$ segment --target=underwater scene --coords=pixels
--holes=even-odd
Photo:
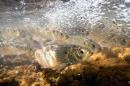
[[[0,0],[0,86],[130,86],[130,0]]]

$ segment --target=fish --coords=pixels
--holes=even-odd
[[[12,40],[20,36],[20,32],[18,31],[16,27],[11,26],[6,28],[4,29],[6,30],[1,31],[1,35],[3,35],[1,37],[5,40]]]
[[[10,35],[12,36],[11,39],[14,37],[14,40],[12,41],[4,40],[7,42],[8,46],[12,46],[13,48],[17,48],[13,50],[19,49],[18,50],[18,52],[22,51],[21,55],[22,54],[31,55],[29,56],[35,58],[35,62],[36,61],[45,68],[58,68],[60,64],[61,65],[65,65],[78,63],[79,62],[84,60],[82,59],[86,59],[89,58],[90,55],[93,55],[91,54],[100,50],[100,46],[97,43],[90,39],[85,38],[82,36],[76,36],[68,35],[64,33],[57,30],[47,29],[42,28],[38,28],[30,27],[31,28],[26,28],[26,30],[22,30],[22,29],[17,30],[19,34],[17,37],[17,33],[14,33],[14,31],[9,31],[9,36]],[[17,52],[15,53],[14,51],[14,54],[17,54]],[[8,35],[5,35],[6,36],[8,37]],[[6,34],[8,33],[8,30],[7,32]],[[12,34],[14,35],[11,35]]]
[[[130,37],[126,34],[128,30],[127,29],[124,22],[119,21],[114,21],[107,19],[102,19],[104,20],[99,20],[101,21],[94,26],[93,27],[92,31],[90,31],[88,36],[87,37],[93,40],[97,43],[102,47],[110,48],[115,47],[126,47],[130,45]],[[117,23],[119,22],[119,24]]]
[[[36,50],[35,54],[35,58],[37,62],[41,65],[43,66],[41,67],[48,68],[58,68],[63,65],[68,65],[77,63],[82,61],[82,59],[89,56],[89,52],[85,49],[80,46],[74,45],[49,45],[47,46],[43,46],[43,48],[41,49]]]
[[[104,35],[93,32],[88,36],[88,37],[92,39],[102,47],[105,47],[111,49],[109,48],[116,47],[128,47],[130,44],[130,38],[128,36],[124,35],[111,34],[110,36],[104,36]]]
[[[83,37],[85,36],[77,35],[69,35],[67,34],[54,29],[45,28],[37,27],[28,27],[24,29],[19,29],[16,27],[9,27],[9,29],[5,29],[2,33],[2,35],[4,39],[4,41],[10,42],[10,41],[15,44],[18,45],[19,43],[19,46],[23,45],[27,45],[31,47],[32,48],[38,47],[39,49],[41,46],[45,46],[45,44],[50,44],[52,41],[52,45],[54,43],[61,45],[65,45],[67,44],[70,45],[68,44],[76,45],[84,47],[89,50],[91,50],[91,52],[100,51],[100,47],[97,43],[90,39]]]
[[[69,36],[59,31],[55,30],[46,29],[42,28],[36,28],[38,29],[34,29],[30,32],[32,33],[32,38],[36,39],[34,38],[38,37],[44,39],[51,40],[60,41],[60,42],[64,41],[69,38]]]
[[[48,29],[40,32],[43,34],[42,37],[45,38],[55,41],[57,41],[55,42],[62,45],[66,44],[64,45],[68,44],[69,46],[69,44],[76,45],[84,47],[89,50],[91,50],[91,52],[97,52],[101,50],[100,45],[95,42],[92,40],[85,37],[81,35],[69,35],[59,31],[55,30],[50,30]]]

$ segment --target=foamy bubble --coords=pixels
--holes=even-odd
[[[97,1],[93,0],[71,0],[68,2],[62,3],[64,2],[59,1],[59,3],[57,2],[53,8],[44,14],[44,16],[48,19],[49,23],[59,26],[63,28],[67,28],[80,27],[84,27],[88,24],[86,23],[91,23],[95,22],[100,19],[100,15],[101,11],[99,4],[104,1],[102,0],[95,0]]]

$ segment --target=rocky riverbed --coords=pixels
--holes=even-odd
[[[129,47],[122,49],[124,48],[120,48],[116,47],[109,51],[104,49],[104,51],[93,54],[89,60],[89,62],[87,61],[82,62],[75,64],[67,66],[59,70],[55,70],[47,68],[42,68],[38,63],[34,61],[34,59],[29,56],[25,55],[18,56],[12,55],[4,56],[4,58],[0,57],[0,85],[3,86],[129,86],[130,84],[130,63],[129,65],[130,59],[130,49]],[[15,58],[15,61],[11,61],[14,60]]]

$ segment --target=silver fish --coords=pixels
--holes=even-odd
[[[2,38],[5,40],[12,40],[20,36],[20,32],[18,31],[16,27],[8,27],[6,28],[4,29],[6,30],[1,31]]]
[[[93,25],[93,30],[91,31],[87,37],[93,40],[100,45],[100,46],[109,48],[116,47],[125,47],[130,45],[130,37],[126,34],[127,32],[128,31],[126,26],[124,26],[125,24],[124,22],[118,21],[114,21],[107,19],[102,19],[101,21],[94,26]]]
[[[73,45],[47,45],[49,46],[45,46],[41,49],[36,50],[35,54],[36,62],[37,60],[39,64],[40,64],[45,68],[53,68],[60,67],[60,65],[71,64],[77,63],[81,61],[82,61],[83,58],[89,56],[89,51],[85,51],[87,50],[79,46]]]
[[[24,44],[30,46],[31,48],[35,48],[35,46],[45,46],[45,43],[47,43],[47,44],[52,41],[53,43],[51,44],[55,43],[61,45],[68,45],[66,44],[71,45],[69,44],[81,46],[86,48],[92,52],[99,51],[100,51],[100,46],[95,42],[90,39],[88,39],[82,36],[78,35],[68,35],[59,31],[50,29],[47,28],[47,29],[39,27],[28,27],[24,29],[23,27],[23,29],[19,29],[16,27],[7,27],[10,29],[5,29],[2,33],[3,40],[8,42],[12,42],[17,45],[19,44],[19,46],[24,45]]]
[[[30,28],[26,28],[26,30],[20,29],[11,29],[8,31],[4,31],[5,41],[7,42],[8,46],[12,46],[13,48],[10,48],[10,52],[12,50],[14,55],[18,55],[25,54],[29,56],[30,57],[34,57],[37,62],[45,68],[59,68],[61,64],[61,67],[70,64],[74,64],[82,61],[85,59],[89,58],[89,57],[93,52],[97,52],[100,51],[100,46],[95,42],[90,39],[85,38],[82,36],[72,36],[68,35],[56,30],[53,30],[41,28],[36,28],[28,27]],[[1,52],[2,55],[3,53],[7,55],[11,53],[7,52],[7,53]],[[49,41],[45,43],[46,40],[51,40]],[[14,40],[8,41],[8,40],[12,39]],[[51,43],[50,45],[50,41],[54,41]]]

